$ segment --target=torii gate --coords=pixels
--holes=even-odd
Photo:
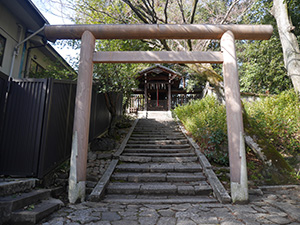
[[[248,201],[248,196],[247,173],[242,112],[239,83],[235,47],[235,39],[242,40],[266,40],[271,37],[273,30],[272,25],[162,25],[156,24],[154,25],[49,25],[45,27],[45,34],[48,40],[65,39],[81,39],[81,47],[77,86],[71,162],[69,185],[69,202],[74,203],[79,199],[83,202],[85,197],[86,174],[89,128],[92,86],[93,68],[93,63],[223,63],[223,71],[226,107],[230,168],[231,192],[232,202],[244,202]],[[141,51],[133,52],[94,52],[95,48],[95,39],[221,39],[221,52],[176,52],[172,51],[152,52],[145,52]]]

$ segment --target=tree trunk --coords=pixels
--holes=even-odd
[[[272,13],[276,20],[283,52],[285,66],[287,70],[288,75],[292,81],[294,88],[297,93],[300,93],[300,55],[299,46],[295,35],[292,31],[296,28],[292,24],[291,19],[288,14],[287,5],[286,0],[273,0],[273,4]]]
[[[108,131],[108,133],[110,136],[114,135],[115,131],[115,128],[118,120],[117,109],[117,104],[120,97],[120,93],[105,93],[105,95],[106,105],[108,109],[111,114],[111,119]],[[112,96],[115,95],[117,96]]]

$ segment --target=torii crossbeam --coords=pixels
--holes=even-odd
[[[228,136],[230,166],[231,188],[231,196],[233,202],[248,202],[248,195],[247,174],[243,124],[238,73],[235,48],[235,39],[242,40],[266,40],[271,37],[273,30],[272,25],[211,25],[207,24],[201,25],[162,25],[156,24],[154,25],[49,25],[45,27],[45,34],[48,40],[65,39],[81,39],[81,43],[80,61],[78,74],[72,149],[71,163],[69,183],[69,200],[72,204],[78,199],[84,200],[85,196],[86,171],[90,115],[93,67],[93,63],[163,63],[167,62],[172,63],[223,63],[223,73],[226,105]],[[158,52],[94,52],[95,48],[95,39],[221,39],[221,52],[174,52],[170,51]]]

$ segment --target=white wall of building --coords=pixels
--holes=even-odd
[[[0,71],[9,76],[10,71],[15,47],[19,42],[23,40],[31,34],[27,34],[27,29],[25,25],[19,20],[15,17],[13,12],[9,11],[0,1],[0,34],[6,38],[6,42],[2,66],[0,66]],[[18,53],[15,58],[13,69],[12,78],[22,78],[27,77],[30,69],[30,65],[33,61],[40,65],[42,68],[46,69],[49,64],[54,64],[53,60],[53,56],[51,61],[41,50],[41,46],[44,44],[39,36],[34,37],[25,44],[25,50],[23,44],[19,46]],[[50,49],[47,47],[48,51]],[[44,49],[45,52],[45,46]]]
[[[14,48],[20,40],[23,40],[25,36],[25,31],[23,26],[22,25],[21,21],[17,21],[16,19],[11,12],[0,3],[0,34],[4,37],[6,38],[6,42],[3,59],[2,66],[0,66],[0,71],[8,75],[10,71],[13,54]],[[19,68],[21,60],[21,51],[17,57],[16,56],[13,72],[14,77],[17,77],[19,72]],[[23,46],[24,45],[20,46],[20,50],[23,50]]]

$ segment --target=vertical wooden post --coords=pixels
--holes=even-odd
[[[76,96],[75,107],[74,124],[73,131],[72,150],[70,166],[69,189],[68,195],[70,203],[75,203],[79,199],[84,202],[85,196],[86,172],[87,161],[88,145],[89,131],[90,115],[91,101],[92,89],[93,67],[93,54],[95,46],[95,39],[92,33],[86,30],[82,35],[81,42],[80,61],[78,71],[78,75]]]
[[[145,101],[144,103],[145,107],[144,105],[144,111],[147,111],[147,107],[148,97],[147,84],[147,80],[145,80],[144,91],[144,97]]]
[[[228,135],[229,155],[230,165],[231,187],[231,191],[232,199],[233,203],[242,203],[248,201],[248,192],[246,159],[244,137],[244,132],[242,114],[242,109],[240,95],[240,91],[238,74],[236,57],[235,46],[235,39],[233,34],[231,31],[227,31],[221,38],[221,49],[223,53],[224,62],[223,63],[223,71],[225,95],[226,104],[227,124]]]
[[[171,111],[171,96],[172,98],[171,91],[171,83],[169,83],[168,86],[168,111]]]
[[[157,90],[157,107],[159,107],[159,85],[157,82],[156,86]]]

